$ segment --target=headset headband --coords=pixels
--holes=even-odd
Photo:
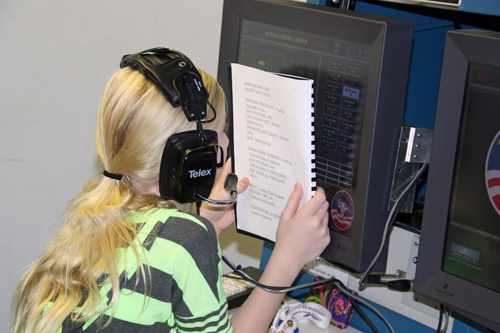
[[[131,67],[140,71],[155,83],[157,87],[161,90],[169,102],[175,107],[182,106],[185,113],[189,121],[204,119],[207,115],[207,111],[208,93],[202,82],[201,76],[189,58],[180,52],[166,48],[159,47],[150,49],[137,53],[123,56],[120,64],[120,68]]]

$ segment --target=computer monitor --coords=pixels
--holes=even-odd
[[[500,35],[496,32],[473,30],[448,31],[445,48],[427,185],[415,282],[415,292],[442,303],[467,317],[496,331],[500,330],[500,160]]]
[[[412,40],[413,22],[287,0],[224,0],[218,78],[228,94],[229,105],[231,106],[229,67],[231,63],[238,63],[268,71],[308,77],[314,80],[315,98],[316,170],[317,185],[325,189],[330,205],[330,216],[331,243],[321,257],[353,271],[364,271],[373,259],[380,245],[388,213],[392,181],[404,109]],[[374,271],[384,271],[386,262],[386,251],[374,267]]]

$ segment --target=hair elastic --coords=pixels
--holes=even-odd
[[[123,175],[119,174],[111,173],[105,170],[103,171],[103,175],[109,178],[116,180],[120,181],[123,177]]]

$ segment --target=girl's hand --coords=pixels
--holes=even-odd
[[[318,188],[315,195],[303,206],[297,211],[302,195],[302,187],[300,183],[296,183],[293,191],[281,215],[276,236],[276,244],[274,250],[281,260],[289,261],[291,265],[296,265],[299,270],[307,263],[317,258],[330,242],[330,235],[328,225],[328,204],[324,190],[322,188]]]

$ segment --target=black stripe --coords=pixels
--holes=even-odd
[[[224,325],[218,328],[216,332],[224,331],[230,324],[230,320],[227,316],[227,302],[225,302],[219,309],[210,313],[203,317],[191,318],[192,319],[182,318],[176,317],[178,324],[182,331],[191,332],[208,331],[209,328],[214,327],[218,327],[219,323],[226,319],[226,321]],[[211,318],[215,318],[211,321],[209,321],[205,326],[185,327],[186,325],[204,322],[206,320]]]
[[[123,275],[120,285],[120,289],[126,288],[127,289],[150,297],[163,302],[171,303],[172,301],[171,293],[172,283],[172,278],[171,274],[166,273],[154,267],[149,266],[149,273],[148,268],[144,266],[146,279],[146,290],[143,278],[142,273],[134,273],[130,279],[126,279]],[[137,276],[139,276],[139,280],[137,282]]]
[[[143,248],[149,251],[157,236],[162,228],[164,224],[160,221],[158,221],[153,228],[147,237],[142,244]]]
[[[211,222],[201,217],[196,217],[206,226],[207,230],[195,222],[178,217],[170,217],[165,224],[163,229],[159,232],[158,237],[170,240],[182,246],[191,256],[210,287],[216,299],[219,300],[217,286],[219,278],[218,267],[220,260],[218,253],[218,242],[215,230]]]
[[[69,322],[64,322],[62,332],[65,333],[77,333],[92,332],[115,333],[133,332],[136,333],[166,333],[173,332],[173,327],[171,327],[166,323],[157,323],[150,325],[143,325],[134,323],[124,320],[113,318],[109,326],[108,326],[103,329],[99,329],[100,320],[94,321],[90,326],[83,330],[83,325],[78,324],[74,326]],[[102,322],[102,327],[106,324],[110,317],[104,314]]]
[[[192,318],[185,318],[179,317],[175,319],[177,319],[179,323],[187,324],[192,323],[194,323],[207,320],[211,317],[218,316],[221,318],[226,313],[227,309],[227,301],[220,306],[220,308],[202,317]]]

